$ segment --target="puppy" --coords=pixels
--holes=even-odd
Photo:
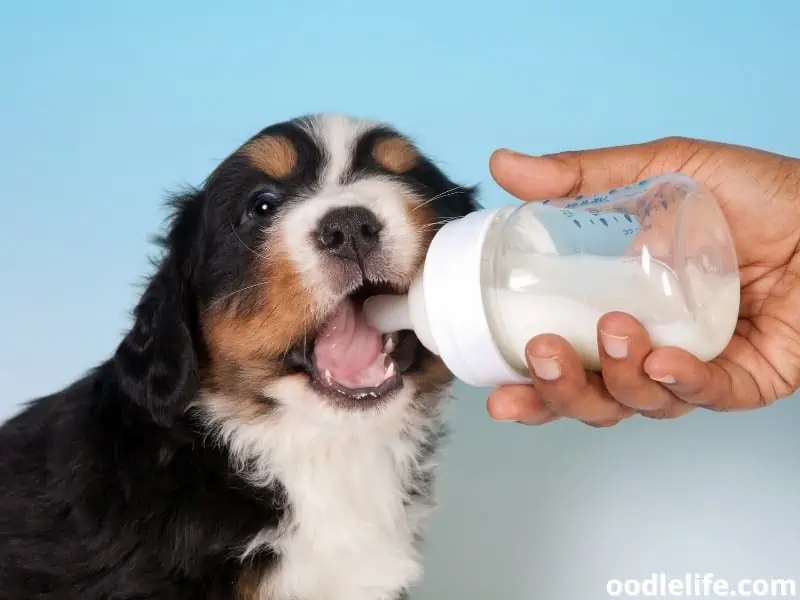
[[[212,172],[202,187],[175,197],[162,253],[134,311],[132,326],[111,357],[65,389],[35,400],[0,428],[0,600],[399,600],[420,577],[419,539],[432,498],[435,453],[442,431],[440,410],[452,377],[440,360],[425,350],[410,331],[381,336],[364,321],[360,308],[367,295],[405,291],[419,269],[432,236],[443,223],[478,209],[475,189],[456,185],[408,139],[390,127],[340,115],[315,115],[270,126],[247,141]]]

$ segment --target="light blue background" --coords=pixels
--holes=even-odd
[[[0,389],[0,416],[10,415],[20,401],[54,390],[108,355],[119,339],[147,266],[148,239],[161,226],[163,193],[187,183],[197,183],[241,141],[266,124],[309,111],[334,110],[389,120],[410,134],[458,181],[483,184],[487,205],[506,200],[488,176],[487,159],[494,147],[507,146],[533,153],[640,141],[671,134],[713,138],[800,156],[800,3],[791,1],[677,0],[658,2],[624,1],[439,0],[395,2],[259,2],[141,1],[5,2],[0,3]],[[601,432],[568,422],[535,429],[490,422],[484,411],[485,391],[459,389],[451,410],[454,438],[445,457],[441,482],[443,506],[434,523],[427,553],[427,576],[417,599],[591,600],[605,597],[606,579],[709,571],[722,578],[800,576],[800,435],[800,404],[793,398],[765,411],[743,415],[695,414],[672,423],[635,420]]]

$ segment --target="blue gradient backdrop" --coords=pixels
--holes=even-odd
[[[535,153],[632,142],[673,134],[712,138],[800,156],[800,3],[792,1],[546,1],[312,2],[308,0],[262,2],[142,1],[7,2],[0,2],[0,327],[0,418],[10,415],[25,399],[57,389],[110,353],[125,326],[162,219],[164,192],[203,179],[216,162],[262,125],[309,111],[333,110],[386,119],[408,132],[458,180],[483,184],[486,205],[505,201],[488,176],[487,157],[499,145]],[[586,600],[605,597],[605,580],[661,573],[681,577],[688,571],[730,578],[800,576],[800,437],[800,403],[794,398],[762,412],[741,415],[695,414],[674,422],[631,421],[610,430],[595,431],[569,422],[533,429],[490,422],[484,412],[485,390],[459,389],[451,410],[454,437],[445,456],[441,484],[443,501],[427,549],[428,574],[417,599],[476,598]]]

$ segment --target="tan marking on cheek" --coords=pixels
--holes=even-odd
[[[272,353],[283,353],[287,347],[302,340],[306,331],[314,325],[316,312],[312,296],[303,284],[301,276],[286,251],[280,251],[275,260],[269,260],[265,266],[265,280],[269,281],[267,296],[264,300],[264,312],[272,329],[269,340],[265,345]]]
[[[258,138],[248,143],[242,151],[249,158],[253,165],[274,179],[286,179],[294,172],[298,162],[298,157],[296,149],[290,140],[282,136],[267,136],[269,137]]]
[[[207,319],[207,334],[212,355],[242,364],[253,358],[270,359],[280,359],[288,349],[303,339],[305,333],[314,323],[315,311],[311,297],[302,284],[301,279],[290,259],[282,250],[274,258],[269,256],[263,265],[262,281],[269,282],[253,289],[256,297],[248,297],[246,306],[242,303],[233,305],[222,312],[209,315]]]
[[[380,140],[376,143],[372,150],[373,158],[382,166],[391,172],[397,174],[407,173],[416,165],[419,159],[419,153],[409,141],[399,137],[391,137]]]
[[[269,257],[262,263],[260,281],[269,282],[264,286],[253,287],[249,293],[225,308],[207,312],[204,317],[204,330],[209,348],[210,364],[204,377],[204,388],[228,398],[236,398],[237,406],[231,408],[235,414],[255,418],[261,416],[273,408],[262,398],[262,392],[269,383],[286,374],[282,363],[289,351],[306,338],[307,332],[315,326],[316,311],[311,296],[307,293],[293,264],[282,249]]]

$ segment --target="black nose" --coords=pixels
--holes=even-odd
[[[363,260],[379,243],[382,226],[373,212],[363,207],[342,207],[330,210],[321,220],[316,231],[317,242],[320,248],[327,253],[342,258],[357,261]]]

